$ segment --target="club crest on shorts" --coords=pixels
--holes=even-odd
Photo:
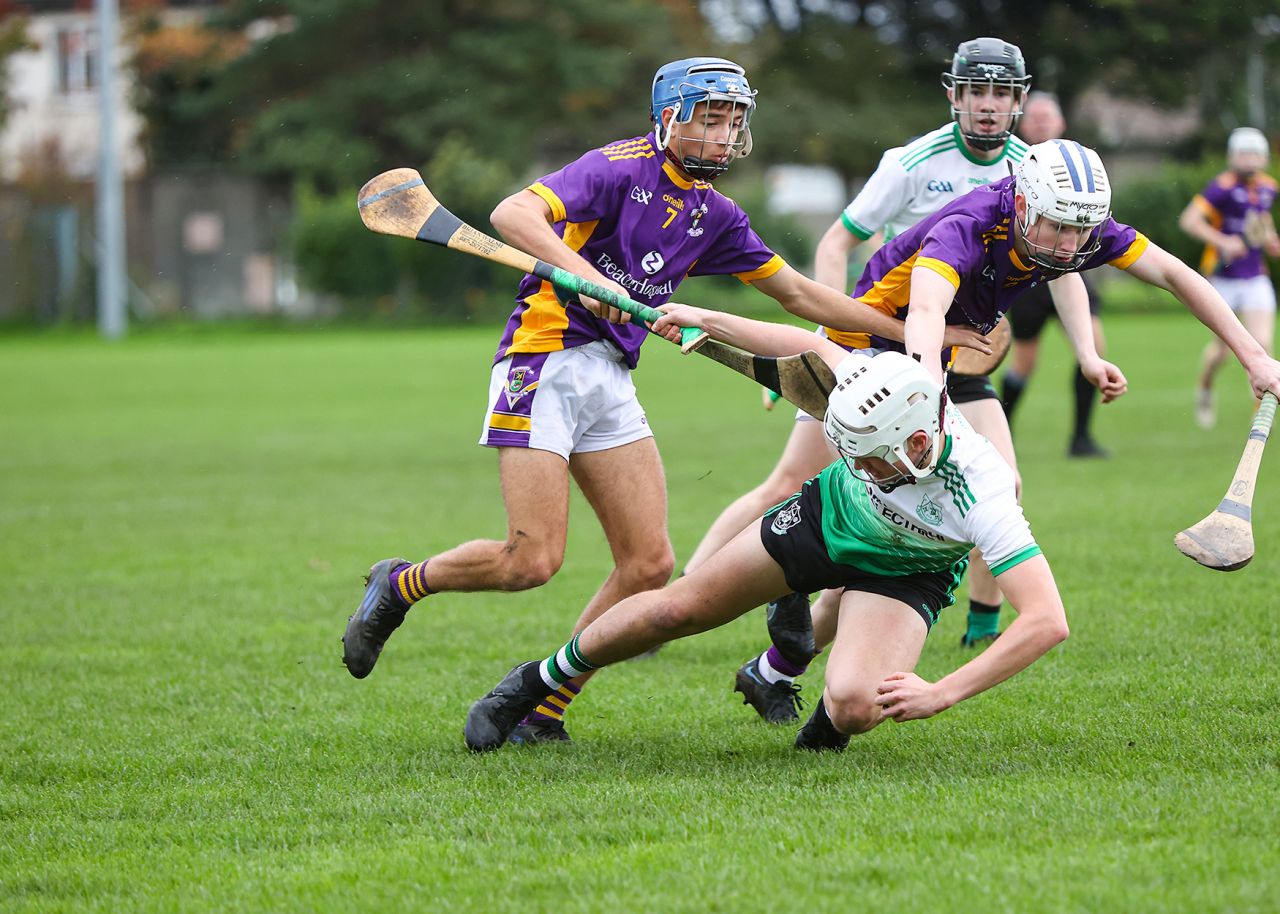
[[[789,529],[800,523],[801,506],[798,499],[777,512],[770,528],[772,532],[779,535],[785,535]]]
[[[537,387],[536,374],[535,369],[525,366],[513,366],[510,370],[505,394],[509,408],[514,408],[521,398],[530,393]]]
[[[936,526],[940,524],[943,518],[942,511],[939,505],[932,501],[926,494],[921,502],[916,509],[917,515],[926,523]]]

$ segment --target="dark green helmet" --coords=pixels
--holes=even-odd
[[[958,107],[960,88],[982,85],[996,85],[1008,87],[1013,94],[1015,102],[1012,116],[1005,130],[993,133],[980,133],[960,127],[964,138],[974,149],[989,150],[1002,146],[1013,132],[1021,115],[1022,102],[1031,83],[1022,53],[1018,46],[995,37],[980,37],[961,42],[953,57],[950,71],[942,75],[943,86],[953,91],[952,114],[955,121],[960,125],[960,115],[966,112]]]

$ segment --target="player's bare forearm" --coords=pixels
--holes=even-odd
[[[1061,324],[1073,348],[1077,361],[1082,365],[1098,358],[1089,306],[1088,294],[1081,276],[1076,273],[1068,273],[1049,283],[1049,291]]]
[[[490,217],[491,223],[505,241],[547,263],[605,285],[614,285],[599,273],[595,267],[566,245],[552,227],[552,214],[548,205],[541,197],[526,189],[506,198],[495,208]]]
[[[675,303],[667,303],[659,308],[665,315],[653,325],[654,330],[665,335],[680,327],[691,327],[704,330],[713,338],[751,353],[764,356],[788,356],[811,350],[815,351],[833,368],[849,354],[844,349],[815,333],[799,327],[754,320],[731,314]]]
[[[1000,575],[998,581],[1002,590],[1019,614],[1006,630],[982,653],[934,684],[948,707],[999,684],[1027,667],[1065,639],[1069,633],[1062,603],[1046,559],[1036,555]]]
[[[852,332],[866,332],[894,340],[902,340],[904,332],[902,322],[838,291],[808,278],[788,265],[769,277],[753,281],[753,286],[776,300],[789,312],[810,321],[838,330]]]
[[[1227,345],[1247,369],[1268,358],[1264,349],[1246,330],[1221,297],[1205,278],[1178,259],[1153,243],[1136,261],[1127,268],[1127,272],[1148,283],[1168,291],[1181,301],[1197,318]]]
[[[935,354],[940,352],[943,347],[946,328],[945,315],[956,291],[948,280],[933,270],[917,266],[911,273],[910,303],[905,322],[905,347],[908,355],[919,355],[926,369],[941,382],[942,378],[941,366]]]

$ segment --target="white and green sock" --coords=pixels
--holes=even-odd
[[[566,645],[539,664],[539,672],[548,689],[554,692],[563,684],[598,668],[585,659],[578,650],[579,635],[575,635]]]

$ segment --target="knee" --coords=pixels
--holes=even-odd
[[[563,562],[563,553],[554,553],[517,547],[509,543],[508,548],[509,561],[505,565],[501,589],[509,591],[520,591],[535,588],[546,584],[559,570]]]
[[[757,490],[760,502],[769,507],[776,505],[787,499],[798,492],[810,476],[801,474],[790,468],[784,468],[775,471]]]
[[[874,728],[880,721],[881,709],[872,702],[870,694],[862,690],[854,691],[834,691],[828,687],[825,704],[828,715],[836,729],[845,734],[857,734],[864,733]]]
[[[675,555],[669,542],[665,542],[659,547],[650,549],[641,554],[630,556],[618,566],[618,570],[624,581],[626,589],[635,593],[662,588],[670,581],[675,565]]]
[[[692,602],[666,593],[652,606],[649,612],[649,622],[663,634],[665,640],[670,640],[687,635],[696,633],[701,630],[696,618],[695,608]]]

